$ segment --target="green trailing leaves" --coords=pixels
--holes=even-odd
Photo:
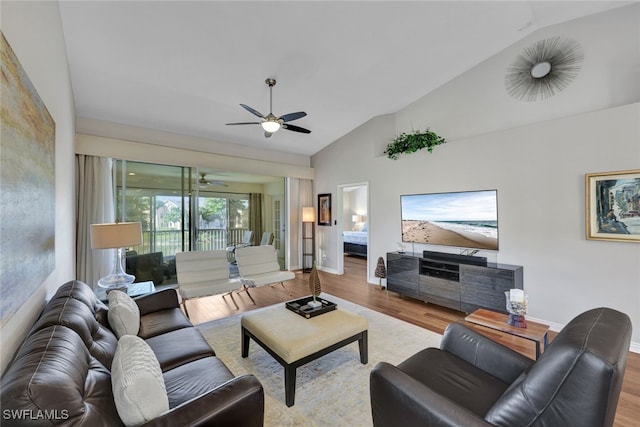
[[[388,158],[396,160],[401,153],[412,153],[425,148],[430,152],[432,152],[434,147],[441,144],[446,143],[446,140],[428,129],[423,132],[421,131],[415,131],[412,133],[402,133],[398,136],[389,144],[387,146],[384,152]]]

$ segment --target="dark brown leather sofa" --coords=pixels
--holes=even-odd
[[[383,361],[371,371],[370,390],[374,426],[493,426],[516,427],[523,426],[568,427],[612,426],[625,370],[631,335],[631,322],[627,315],[609,308],[599,308],[582,313],[566,325],[539,359],[535,362],[459,324],[450,324],[444,333],[440,349],[428,348],[414,355],[396,367]]]
[[[113,399],[110,369],[117,344],[117,338],[110,329],[107,318],[108,308],[97,299],[91,288],[82,282],[72,281],[62,286],[47,304],[3,376],[0,400],[2,411],[1,426],[20,425],[109,426],[122,425]],[[168,396],[170,410],[145,424],[149,426],[262,426],[264,417],[264,393],[260,382],[251,375],[236,377],[229,371],[200,333],[189,321],[179,308],[177,295],[173,288],[136,298],[141,318],[139,335],[150,346],[159,361]]]

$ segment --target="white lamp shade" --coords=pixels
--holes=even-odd
[[[352,215],[352,222],[359,222],[359,215]]]
[[[271,133],[275,132],[279,130],[281,126],[279,122],[278,121],[266,120],[261,123],[261,125],[265,131]]]
[[[313,207],[303,207],[302,216],[302,222],[314,222],[315,220],[315,212]]]
[[[128,247],[138,245],[142,243],[141,222],[121,222],[119,223],[91,224],[90,228],[91,242],[92,249],[104,249]]]

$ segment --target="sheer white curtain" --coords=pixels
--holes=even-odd
[[[300,212],[302,211],[302,207],[307,207],[314,206],[313,193],[313,180],[301,179],[299,181],[299,194],[300,208]]]
[[[92,250],[90,238],[90,224],[115,222],[114,193],[112,174],[112,159],[85,155],[76,155],[77,175],[76,188],[78,204],[77,209],[77,234],[76,253],[77,260],[76,273],[76,278],[94,287],[100,278],[110,273],[113,263],[114,250]]]

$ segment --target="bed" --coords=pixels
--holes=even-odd
[[[367,257],[367,231],[344,231],[343,236],[344,254],[360,256]]]

